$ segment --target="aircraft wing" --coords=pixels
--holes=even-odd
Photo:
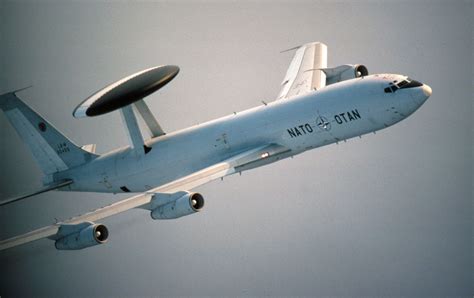
[[[78,216],[25,234],[8,239],[0,241],[0,251],[23,244],[44,238],[55,240],[60,236],[60,228],[64,226],[93,222],[135,208],[150,209],[153,195],[159,193],[174,193],[179,191],[190,190],[211,181],[240,171],[248,165],[251,166],[255,163],[263,161],[263,159],[272,159],[279,158],[282,154],[286,154],[291,151],[285,147],[275,144],[260,146],[246,151],[226,160],[199,171],[146,192]]]
[[[327,47],[325,44],[318,42],[312,42],[298,47],[293,59],[288,69],[282,84],[282,88],[278,97],[278,99],[286,99],[307,93],[314,90],[318,90],[324,87],[326,82],[326,74],[320,69],[327,68]]]

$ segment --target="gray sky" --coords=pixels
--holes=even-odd
[[[78,144],[97,143],[99,153],[126,144],[127,140],[118,113],[90,119],[75,120],[71,115],[75,106],[89,95],[109,83],[138,70],[161,64],[178,64],[182,70],[175,80],[147,101],[165,130],[172,131],[255,106],[275,98],[293,54],[279,51],[310,41],[323,41],[329,46],[329,66],[347,63],[364,63],[371,73],[387,72],[405,74],[432,87],[433,95],[417,112],[401,123],[372,135],[317,149],[278,163],[198,188],[206,199],[205,212],[172,221],[152,221],[147,212],[136,210],[105,220],[111,232],[109,244],[75,252],[55,251],[53,242],[45,240],[0,253],[0,296],[23,295],[69,296],[118,295],[188,296],[337,295],[359,296],[364,295],[472,295],[473,137],[472,115],[473,49],[473,2],[388,2],[252,2],[219,4],[213,3],[81,3],[59,4],[17,3],[1,1],[0,6],[0,93],[32,84],[34,88],[21,93],[22,98]],[[1,239],[108,204],[124,197],[100,194],[52,192],[0,209]],[[0,112],[1,198],[9,197],[40,185],[40,173],[26,148]]]

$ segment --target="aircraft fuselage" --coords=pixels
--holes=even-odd
[[[422,105],[432,91],[425,85],[413,88],[401,89],[388,94],[384,90],[392,80],[403,80],[406,76],[396,75],[371,75],[334,84],[317,91],[288,100],[280,100],[152,139],[145,142],[152,150],[146,154],[139,154],[129,146],[121,148],[105,154],[84,165],[55,174],[54,179],[71,179],[75,182],[63,190],[118,193],[125,192],[143,192],[192,173],[226,159],[255,146],[273,143],[281,145],[291,150],[278,158],[278,160],[301,153],[305,151],[383,129],[396,123],[407,117]],[[276,160],[268,159],[267,164]]]

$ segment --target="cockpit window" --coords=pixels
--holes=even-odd
[[[406,80],[403,81],[398,84],[399,89],[400,88],[404,88],[403,87],[408,84],[410,83]]]
[[[422,86],[423,84],[415,80],[413,80],[409,78],[406,79],[400,82],[394,81],[393,83],[389,83],[389,87],[384,88],[384,92],[387,93],[393,93],[397,91],[399,89],[411,88],[418,87]]]
[[[419,87],[423,85],[423,84],[415,80],[413,80],[409,78],[406,78],[408,79],[404,81],[408,82],[402,87],[399,88],[408,88]]]

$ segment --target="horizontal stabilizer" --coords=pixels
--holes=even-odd
[[[66,181],[61,181],[45,186],[42,188],[32,193],[24,194],[17,197],[1,201],[0,202],[0,206],[6,205],[23,199],[43,193],[49,191],[63,187],[69,185],[74,182],[71,180],[64,180]]]

